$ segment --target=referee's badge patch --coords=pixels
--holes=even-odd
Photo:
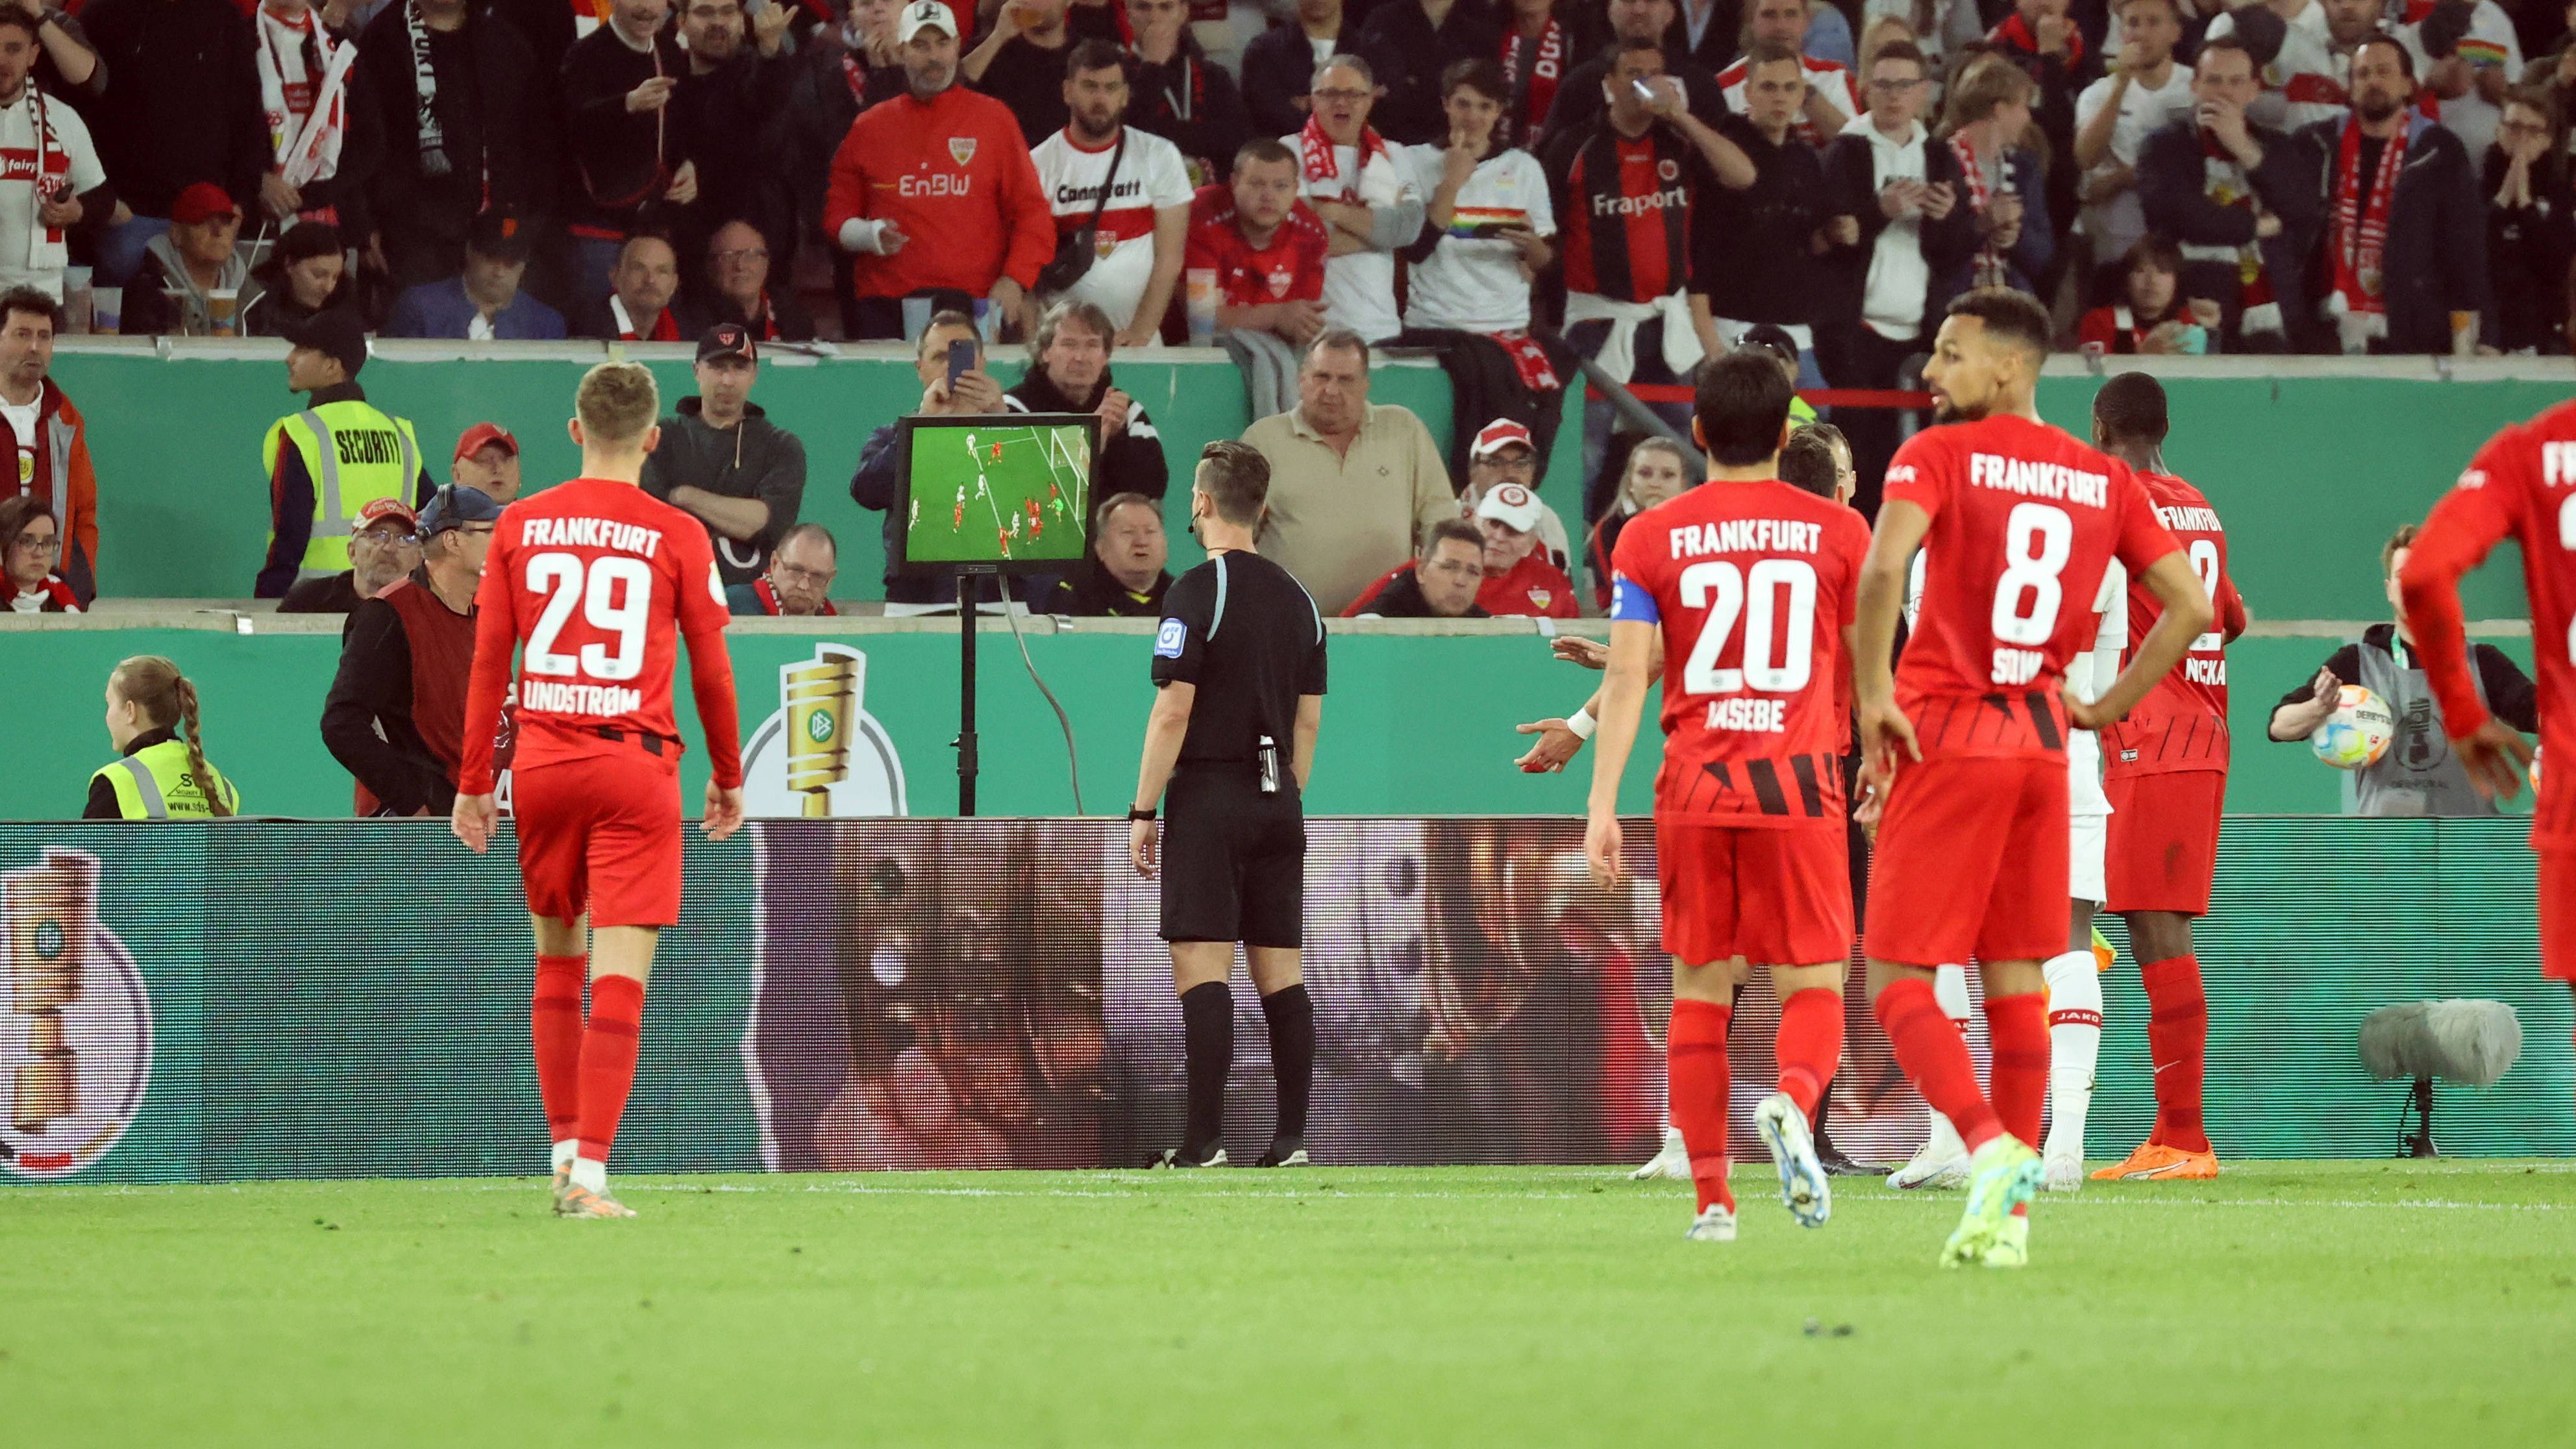
[[[1154,652],[1157,657],[1178,658],[1183,654],[1186,638],[1186,628],[1183,622],[1176,618],[1167,618],[1162,623],[1157,633]]]

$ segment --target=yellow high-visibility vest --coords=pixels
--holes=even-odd
[[[177,738],[156,743],[95,771],[93,778],[105,778],[113,788],[123,819],[214,819],[205,782],[198,781],[190,763],[187,744]],[[210,781],[233,812],[239,813],[239,791],[209,764]]]
[[[411,421],[391,416],[361,400],[342,400],[288,416],[273,424],[263,442],[263,467],[273,478],[282,442],[296,447],[314,489],[314,516],[311,534],[300,567],[302,577],[330,576],[352,568],[348,544],[360,512],[368,503],[386,497],[409,504],[421,469],[421,453]]]

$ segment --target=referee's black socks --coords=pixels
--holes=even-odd
[[[1262,1004],[1268,1028],[1277,1086],[1277,1123],[1273,1140],[1302,1143],[1306,1130],[1316,1041],[1312,999],[1302,982],[1262,997]]]
[[[1184,1020],[1187,1093],[1187,1114],[1182,1153],[1192,1162],[1204,1161],[1222,1142],[1225,1090],[1233,1052],[1233,1004],[1229,983],[1219,980],[1194,986],[1180,995]]]

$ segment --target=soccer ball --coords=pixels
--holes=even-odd
[[[2316,758],[2341,770],[2361,770],[2376,763],[2385,755],[2394,733],[2394,714],[2385,702],[2368,689],[2355,685],[2342,685],[2336,710],[2309,737]]]

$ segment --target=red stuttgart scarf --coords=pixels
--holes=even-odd
[[[1995,27],[1988,37],[1990,41],[2015,48],[2035,58],[2042,54],[2039,42],[2022,16],[2017,12]],[[2070,31],[2064,64],[2070,73],[2081,66],[2085,53],[2084,42],[2080,31]]]
[[[753,580],[753,591],[764,613],[771,616],[782,615],[782,607],[772,583],[764,576]],[[837,610],[827,598],[817,611],[817,616],[837,616]]]
[[[2365,195],[2360,175],[2360,132],[2357,118],[2346,121],[2339,144],[2335,206],[2328,245],[2333,261],[2333,286],[2353,313],[2384,313],[2384,251],[2393,197],[2411,137],[2403,133],[2387,141]]]
[[[1335,157],[1337,145],[1322,128],[1319,118],[1311,115],[1299,135],[1304,179],[1310,183],[1330,182],[1340,176]],[[1359,177],[1373,158],[1388,154],[1386,144],[1374,129],[1364,126],[1356,149],[1358,154],[1354,175],[1344,181],[1344,198],[1354,198],[1358,195]]]
[[[1536,134],[1549,111],[1563,72],[1567,45],[1564,27],[1551,16],[1535,44],[1528,44],[1517,30],[1508,30],[1503,39],[1500,58],[1507,86],[1516,99],[1507,118],[1506,144],[1521,144],[1522,139]]]
[[[1948,143],[1962,170],[1972,214],[1982,216],[1988,209],[1990,197],[1983,169],[1964,133],[1953,133]],[[2005,286],[2010,285],[2010,265],[2007,253],[1989,234],[1975,255],[1972,282],[1974,287]]]

